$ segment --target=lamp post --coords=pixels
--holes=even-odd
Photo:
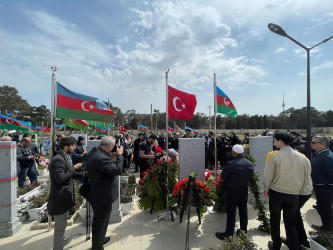
[[[318,46],[323,43],[324,43],[333,38],[333,36],[330,37],[320,42],[309,48],[305,46],[291,37],[279,26],[275,24],[269,22],[268,26],[269,30],[279,35],[286,37],[301,47],[306,50],[307,54],[307,113],[306,128],[307,132],[306,143],[306,155],[310,160],[311,158],[311,111],[310,80],[310,50]]]

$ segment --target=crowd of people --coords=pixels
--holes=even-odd
[[[103,245],[109,241],[111,237],[105,237],[113,202],[119,198],[116,186],[118,176],[130,167],[130,161],[134,163],[136,172],[140,172],[140,178],[143,172],[149,168],[149,160],[158,158],[164,150],[169,150],[171,157],[176,156],[179,148],[180,133],[167,133],[167,140],[163,131],[158,136],[151,132],[147,134],[140,132],[135,140],[131,133],[98,137],[101,141],[99,146],[94,148],[86,155],[84,137],[75,138],[58,135],[53,148],[53,157],[49,167],[51,185],[48,203],[48,213],[53,216],[55,221],[54,238],[54,249],[63,249],[64,243],[64,236],[68,211],[75,204],[74,185],[75,180],[82,183],[85,172],[89,177],[89,193],[86,198],[91,204],[94,214],[92,228],[92,249],[103,249]],[[303,246],[309,247],[309,245],[300,210],[309,199],[314,190],[317,203],[315,207],[320,215],[322,225],[312,225],[313,229],[333,232],[333,156],[330,138],[323,136],[313,136],[311,143],[313,154],[311,162],[304,156],[305,142],[297,132],[270,132],[266,130],[262,136],[272,136],[275,150],[268,155],[263,177],[264,195],[269,201],[269,205],[272,241],[268,244],[268,249],[280,249],[282,243],[288,245],[289,249],[299,249]],[[234,234],[236,208],[238,207],[240,219],[240,229],[246,233],[248,220],[247,213],[248,185],[254,169],[253,163],[244,158],[244,144],[249,144],[249,134],[244,134],[244,139],[240,140],[238,136],[233,132],[228,135],[224,133],[217,137],[217,158],[222,171],[222,179],[225,183],[226,195],[227,220],[225,232],[216,232],[216,238],[224,240]],[[31,183],[37,181],[36,161],[38,161],[39,153],[36,145],[32,143],[30,134],[25,134],[17,146],[18,178],[18,187],[24,187],[27,176]],[[192,137],[189,129],[181,138],[205,138],[206,158],[206,168],[215,167],[215,139],[212,130],[205,136],[196,131]],[[283,216],[287,238],[280,237],[280,229],[281,211]],[[0,141],[11,141],[9,136],[0,137]],[[155,150],[159,147],[161,151]]]

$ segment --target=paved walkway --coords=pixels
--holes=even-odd
[[[111,241],[105,245],[105,249],[134,250],[146,249],[155,250],[177,250],[185,249],[185,242],[187,222],[187,213],[180,224],[178,218],[175,222],[167,221],[158,221],[156,216],[162,212],[151,214],[143,212],[135,205],[130,214],[123,216],[122,222],[109,225],[106,236],[111,236]],[[207,211],[202,218],[202,224],[199,226],[197,216],[193,214],[190,220],[190,249],[222,249],[222,242],[215,237],[215,231],[224,231],[226,222],[226,214],[211,214]],[[52,244],[53,230],[49,232],[45,229],[37,230],[29,230],[34,221],[25,221],[20,231],[12,237],[0,238],[0,250],[14,250],[18,249],[35,250],[47,250],[52,249]],[[85,234],[86,230],[85,225],[81,218],[78,218],[73,225],[66,229],[65,237],[70,236],[74,238],[65,248],[82,250],[91,248],[91,240],[85,241]],[[260,249],[266,249],[270,236],[258,230],[259,223],[256,219],[256,213],[249,203],[249,220],[248,233],[253,239]],[[315,204],[315,199],[312,197],[305,205],[302,210],[304,217],[304,223],[307,231],[311,230],[310,224],[320,224],[320,219],[316,210],[311,207]],[[283,224],[281,224],[281,236],[285,235]],[[284,244],[281,249],[288,249]],[[235,226],[239,229],[239,221]]]

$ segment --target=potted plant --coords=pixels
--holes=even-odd
[[[134,204],[135,196],[136,191],[135,184],[131,184],[121,183],[120,198],[120,204],[124,215],[128,214],[130,212],[131,208]]]
[[[258,248],[258,246],[253,242],[252,238],[246,235],[244,231],[240,230],[237,237],[234,238],[230,237],[227,240],[223,241],[223,242],[224,249],[228,249],[247,250],[257,250]]]

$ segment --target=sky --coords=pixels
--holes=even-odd
[[[271,32],[267,27],[268,23],[278,24],[292,37],[308,48],[333,35],[333,3],[329,0],[250,0],[211,0],[138,1],[128,0],[92,0],[22,1],[0,0],[0,85],[8,85],[16,88],[21,96],[33,106],[47,105],[50,109],[51,97],[51,65],[57,66],[56,79],[68,89],[106,101],[110,99],[111,104],[118,107],[124,112],[133,108],[137,113],[150,113],[150,105],[162,112],[166,111],[166,86],[165,69],[169,68],[168,83],[179,90],[196,95],[197,103],[196,111],[209,115],[209,105],[214,105],[213,71],[215,72],[217,84],[231,99],[239,114],[278,115],[282,110],[283,92],[285,100],[285,110],[291,107],[300,108],[306,106],[306,86],[307,68],[306,51],[287,38]],[[311,105],[321,111],[333,110],[333,39],[311,50],[310,55],[311,89]]]

